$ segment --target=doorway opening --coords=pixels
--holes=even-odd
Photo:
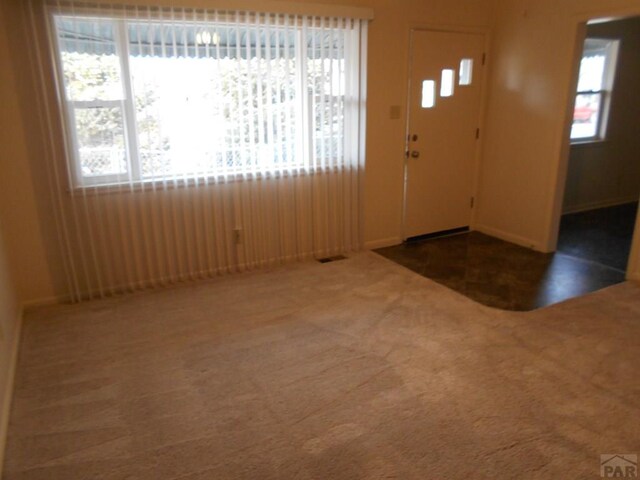
[[[637,216],[638,200],[640,196],[640,163],[637,153],[640,149],[640,92],[636,89],[640,81],[640,57],[636,54],[640,48],[640,16],[620,19],[587,22],[580,56],[575,59],[579,62],[570,134],[569,157],[557,241],[557,252],[591,262],[620,273],[624,279],[627,269]]]

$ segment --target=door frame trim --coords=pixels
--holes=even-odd
[[[405,154],[409,149],[411,88],[413,48],[413,33],[418,31],[483,35],[484,41],[484,52],[486,60],[482,70],[480,94],[480,103],[478,117],[478,126],[480,130],[480,137],[477,141],[476,150],[474,156],[474,170],[472,178],[472,184],[471,195],[475,200],[469,219],[469,231],[474,230],[477,224],[478,198],[480,179],[482,154],[484,150],[484,144],[487,106],[488,102],[488,82],[491,65],[490,58],[491,36],[491,29],[487,27],[475,27],[455,25],[445,25],[414,23],[409,23],[409,43],[407,53],[407,90],[405,102],[405,128],[403,156],[403,178],[401,224],[401,241],[407,241],[406,226],[407,203],[408,159]]]

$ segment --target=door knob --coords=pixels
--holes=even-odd
[[[420,152],[418,151],[412,151],[411,153],[411,157],[414,158],[419,158],[420,154]]]

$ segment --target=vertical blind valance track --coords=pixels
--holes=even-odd
[[[361,247],[361,186],[364,163],[364,111],[366,92],[366,21],[350,18],[207,10],[195,8],[91,4],[86,2],[29,0],[32,32],[47,32],[46,44],[35,41],[31,55],[41,89],[42,131],[48,155],[43,160],[50,183],[51,199],[70,298],[77,300],[294,260],[341,253]]]
[[[372,20],[374,16],[371,8],[334,4],[323,4],[281,1],[273,2],[259,0],[242,2],[242,8],[230,7],[230,2],[211,0],[207,0],[206,6],[182,4],[181,5],[140,3],[114,2],[107,4],[99,2],[77,0],[28,0],[45,4],[49,10],[55,13],[63,13],[72,8],[77,15],[103,15],[108,10],[110,15],[130,17],[135,16],[137,12],[145,11],[144,16],[149,19],[167,17],[171,18],[178,12],[187,11],[190,19],[211,18],[213,13],[217,13],[221,19],[226,14],[247,13],[253,15],[286,16],[292,17],[340,18],[356,21],[367,21]]]

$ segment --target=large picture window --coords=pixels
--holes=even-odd
[[[56,39],[58,69],[63,82],[68,149],[73,159],[70,163],[72,183],[77,187],[178,180],[304,169],[332,168],[348,165],[351,153],[343,140],[357,115],[351,111],[358,108],[358,49],[350,46],[360,38],[347,21],[243,14],[208,19],[207,12],[183,14],[172,12],[170,19],[157,14],[141,20],[136,19],[137,12],[129,12],[128,17],[55,12],[52,17]]]
[[[580,68],[578,85],[574,109],[573,123],[571,133],[571,138],[573,142],[605,140],[610,99],[614,81],[619,41],[590,38],[586,38]]]

